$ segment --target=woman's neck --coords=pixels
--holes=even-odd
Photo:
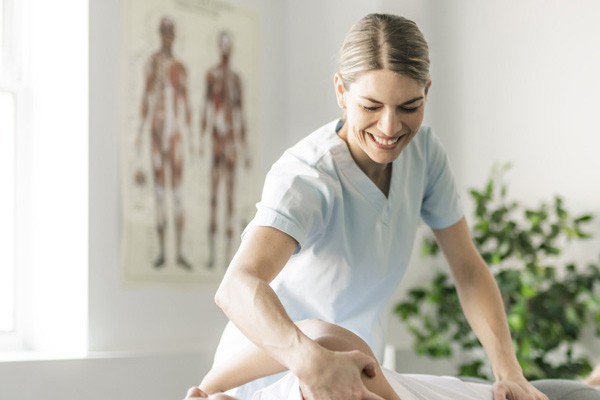
[[[352,143],[348,136],[348,131],[347,124],[344,124],[337,132],[340,138],[346,142],[350,153],[353,159],[358,166],[367,176],[381,191],[387,197],[389,193],[392,169],[392,163],[384,164],[375,163],[358,145]]]
[[[391,163],[384,165],[382,169],[374,171],[370,173],[363,170],[366,174],[375,184],[382,192],[387,198],[388,196],[391,183],[392,165]]]

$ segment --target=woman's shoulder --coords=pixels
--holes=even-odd
[[[331,157],[340,146],[345,146],[345,142],[336,134],[335,128],[337,124],[337,120],[328,123],[320,127],[302,139],[297,143],[286,151],[284,155],[290,158],[304,163],[311,166],[315,167],[320,164],[324,157]]]
[[[281,157],[273,165],[266,177],[265,187],[278,192],[282,192],[292,187],[294,192],[318,191],[329,196],[336,190],[338,183],[337,173],[333,154],[336,147],[346,143],[335,134],[335,121],[325,125],[316,130],[285,151]]]

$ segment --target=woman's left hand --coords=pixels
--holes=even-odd
[[[503,400],[507,399],[512,400],[548,400],[548,397],[537,389],[523,377],[514,378],[502,379],[495,382],[492,388],[493,392],[494,400]]]

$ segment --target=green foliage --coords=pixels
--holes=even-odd
[[[562,198],[556,196],[551,203],[543,203],[534,210],[507,199],[507,187],[502,178],[509,166],[495,167],[483,191],[471,190],[470,194],[475,204],[475,217],[472,224],[472,235],[474,243],[493,272],[501,292],[516,353],[527,379],[563,378],[570,379],[582,376],[592,371],[590,361],[585,355],[576,355],[574,349],[583,329],[591,324],[595,327],[596,333],[600,337],[600,267],[592,262],[585,268],[578,268],[572,264],[560,267],[553,265],[566,242],[592,237],[581,228],[592,220],[592,215],[573,216],[565,209]],[[428,284],[409,290],[406,300],[396,305],[395,313],[406,322],[414,338],[414,347],[418,354],[441,358],[451,357],[457,348],[470,355],[470,361],[459,366],[458,374],[490,379],[485,372],[487,363],[482,353],[480,344],[463,315],[452,280],[446,272],[438,272]],[[427,237],[422,246],[422,255],[432,257],[440,253],[435,240]]]

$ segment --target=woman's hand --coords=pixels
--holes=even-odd
[[[371,357],[359,351],[340,352],[326,350],[306,365],[305,371],[298,371],[303,399],[308,400],[384,400],[383,398],[369,391],[360,377],[363,373],[368,377],[374,377],[376,369],[377,361]]]
[[[548,400],[548,397],[530,384],[522,375],[516,378],[501,379],[495,382],[492,388],[493,390],[494,400],[503,400],[507,399],[512,400]]]

